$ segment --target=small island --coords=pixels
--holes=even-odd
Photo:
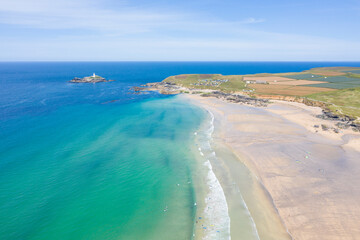
[[[104,78],[100,76],[96,75],[95,74],[94,72],[92,76],[90,76],[82,78],[75,77],[75,78],[68,82],[73,83],[93,83],[104,82],[115,81],[113,80],[107,80]]]

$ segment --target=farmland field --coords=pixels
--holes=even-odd
[[[323,78],[323,76],[314,74],[309,74],[305,73],[307,74],[303,74],[289,75],[285,75],[284,77],[290,78],[298,80],[309,80],[314,79],[315,81],[315,78]]]
[[[325,88],[314,87],[304,86],[295,86],[285,85],[265,84],[249,84],[248,86],[251,88],[255,89],[255,92],[259,94],[271,94],[278,95],[299,96],[303,96],[307,95],[321,92],[334,91],[333,89]]]
[[[344,72],[327,71],[314,71],[316,70],[312,71],[311,72],[317,75],[328,76],[337,76],[346,75],[346,73]]]
[[[262,81],[266,81],[270,83],[271,82],[293,81],[294,79],[282,77],[273,76],[267,77],[246,77],[246,76],[242,79],[245,81],[255,81],[257,80]]]
[[[347,72],[356,71],[360,70],[360,68],[358,67],[322,67],[318,68],[314,68],[307,71],[313,73],[320,72]]]
[[[348,71],[343,71],[349,73],[353,73],[360,74],[360,70],[352,70]]]
[[[328,83],[326,82],[318,81],[302,80],[293,80],[291,81],[272,82],[268,84],[281,85],[309,85],[307,86],[317,85],[323,83]]]
[[[348,83],[323,83],[317,84],[305,85],[307,86],[316,87],[327,88],[338,89],[342,89],[351,88],[360,87],[360,82],[358,83],[346,82]]]
[[[321,81],[323,81],[333,83],[350,83],[354,84],[359,83],[360,85],[360,78],[347,77],[343,76],[332,76],[330,77],[324,77],[316,78],[312,78],[312,80]]]

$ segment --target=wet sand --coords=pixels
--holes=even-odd
[[[232,239],[238,239],[241,234],[241,230],[237,228],[236,213],[239,209],[239,197],[233,189],[239,188],[254,220],[260,239],[327,239],[360,239],[360,134],[347,130],[343,130],[339,133],[324,131],[312,126],[324,124],[332,126],[334,122],[319,119],[314,116],[320,113],[321,109],[294,103],[276,102],[265,108],[259,108],[226,102],[213,98],[207,98],[191,95],[182,96],[199,105],[213,113],[215,117],[215,127],[214,140],[219,152],[223,149],[223,154],[218,163],[212,163],[216,174],[225,192],[228,204],[231,221],[231,233]],[[236,157],[226,156],[226,148],[232,149]],[[236,173],[250,169],[247,179],[241,176],[247,175]],[[286,232],[290,232],[291,238]],[[241,164],[248,168],[244,169]]]

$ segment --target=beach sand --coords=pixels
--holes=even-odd
[[[260,239],[315,239],[319,240],[344,239],[360,239],[360,134],[349,130],[341,130],[339,134],[332,131],[324,131],[313,126],[324,124],[332,127],[336,122],[319,119],[314,116],[321,113],[321,109],[296,103],[282,102],[278,101],[264,108],[260,108],[231,103],[227,103],[215,98],[206,98],[195,95],[184,95],[183,98],[206,109],[215,115],[215,124],[214,141],[219,153],[224,149],[218,163],[212,163],[215,172],[224,190],[229,207],[229,212],[231,220],[231,239],[240,239],[241,231],[237,226],[236,213],[238,209],[239,196],[233,190],[235,184],[239,188],[252,216]],[[226,149],[231,149],[236,158],[230,154],[226,157]],[[246,169],[250,170],[247,179],[243,177]],[[244,187],[249,189],[244,192]]]

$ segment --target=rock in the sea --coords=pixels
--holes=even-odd
[[[105,78],[95,75],[95,72],[92,76],[81,78],[76,77],[69,82],[74,83],[92,83],[105,82],[114,81],[112,80],[106,80]]]
[[[142,86],[144,87],[133,87],[132,90],[134,90],[135,94],[136,92],[145,91],[157,91],[162,94],[167,94],[169,95],[174,94],[178,94],[182,92],[185,88],[180,87],[173,83],[169,82],[156,82],[152,83],[148,83],[144,85]]]

